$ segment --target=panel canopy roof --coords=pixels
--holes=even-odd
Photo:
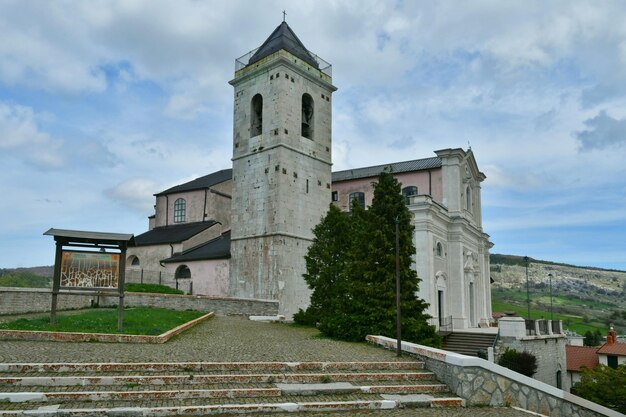
[[[100,232],[59,229],[51,228],[43,234],[46,235],[55,237],[55,240],[60,241],[80,243],[89,243],[93,244],[102,243],[132,242],[134,238],[132,234],[114,233]]]
[[[248,63],[250,65],[282,49],[306,62],[319,70],[319,65],[313,56],[302,43],[285,21],[283,21],[272,33],[251,57]]]

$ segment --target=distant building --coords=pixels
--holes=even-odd
[[[585,367],[591,369],[600,364],[616,369],[619,365],[626,364],[626,343],[619,343],[616,332],[612,326],[609,329],[606,343],[599,347],[595,346],[594,347],[566,345],[567,368],[568,376],[571,382],[571,386],[580,381],[582,369]]]
[[[258,49],[237,60],[235,78],[230,82],[235,87],[233,154],[233,169],[224,169],[156,194],[155,213],[149,219],[149,231],[136,237],[136,247],[128,249],[129,279],[182,283],[185,290],[197,294],[280,300],[280,313],[289,317],[309,303],[310,291],[302,277],[305,270],[304,255],[313,238],[312,229],[324,215],[331,202],[346,212],[355,198],[364,208],[372,203],[374,183],[381,171],[388,171],[398,179],[415,227],[415,267],[421,280],[419,296],[431,304],[428,311],[436,327],[450,322],[457,329],[488,326],[491,316],[489,249],[492,245],[482,228],[481,185],[486,176],[479,170],[472,149],[446,149],[435,151],[436,156],[331,173],[331,118],[333,85],[329,65],[306,49],[284,21]]]
[[[626,343],[617,343],[617,333],[611,325],[607,337],[607,342],[596,351],[599,358],[599,363],[615,369],[620,365],[626,364]]]
[[[587,368],[591,369],[598,365],[599,361],[597,353],[598,347],[566,345],[567,374],[570,382],[570,387],[573,387],[581,378],[581,373],[583,368]]]

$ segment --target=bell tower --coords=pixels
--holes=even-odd
[[[233,173],[231,234],[230,295],[238,297],[279,300],[279,313],[289,317],[309,304],[310,292],[302,276],[305,271],[304,256],[313,237],[312,229],[327,212],[331,196],[331,121],[332,93],[337,89],[332,84],[331,65],[307,50],[284,20],[260,47],[236,60],[235,78],[230,83],[234,88]]]

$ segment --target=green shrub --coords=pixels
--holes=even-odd
[[[526,352],[518,352],[514,349],[507,348],[500,358],[498,364],[521,374],[531,377],[536,373],[538,367],[536,358],[533,354]]]

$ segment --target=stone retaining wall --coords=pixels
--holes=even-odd
[[[597,417],[602,416],[623,417],[623,414],[586,400],[532,378],[520,374],[486,360],[406,342],[402,342],[402,350],[416,356],[425,363],[425,367],[436,374],[438,380],[446,384],[458,396],[465,399],[468,405],[510,406],[519,407],[537,413],[554,417]],[[396,349],[396,340],[382,336],[367,336],[367,341],[392,349]]]
[[[157,307],[178,310],[196,310],[206,312],[212,311],[217,315],[276,315],[278,311],[278,301],[253,299],[165,294],[132,293],[126,292],[124,300],[125,306]],[[0,288],[0,315],[50,311],[51,305],[51,294],[50,289],[16,288]],[[58,294],[58,310],[86,308],[97,302],[101,306],[110,306],[117,305],[119,298],[112,296],[95,296]]]

